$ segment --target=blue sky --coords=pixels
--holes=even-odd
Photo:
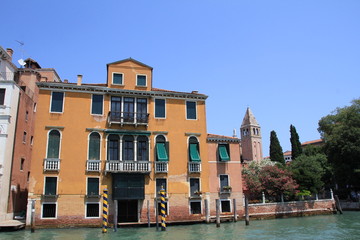
[[[153,67],[154,87],[180,91],[196,90],[209,96],[207,103],[207,127],[210,134],[232,135],[232,128],[239,129],[247,107],[251,108],[262,128],[264,156],[268,156],[270,131],[275,129],[284,151],[290,149],[290,123],[295,126],[302,142],[320,138],[317,128],[319,119],[339,107],[349,105],[351,100],[360,97],[360,0],[301,0],[254,0],[244,1],[184,0],[180,1],[156,0],[56,1],[35,0],[31,1],[16,1],[4,0],[2,4],[2,27],[0,45],[4,48],[14,48],[14,60],[30,57],[38,61],[41,66],[55,68],[62,79],[76,82],[76,74],[82,74],[85,83],[104,83],[106,79],[106,64],[126,58],[131,57]],[[15,40],[21,41],[26,44],[22,47]]]

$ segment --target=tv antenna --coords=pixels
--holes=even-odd
[[[19,65],[20,63],[21,68],[25,66],[26,64],[24,60],[23,59],[24,52],[23,47],[25,43],[22,41],[16,40],[14,40],[20,44],[21,52],[21,57],[18,61]]]

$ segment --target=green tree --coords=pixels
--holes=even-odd
[[[288,168],[293,174],[294,178],[299,185],[299,190],[308,190],[312,193],[317,193],[323,188],[324,184],[323,177],[325,176],[326,170],[324,167],[325,163],[327,162],[326,155],[318,153],[317,154],[308,156],[304,154],[301,155],[291,162]]]
[[[302,147],[300,142],[298,132],[297,134],[296,128],[292,125],[290,125],[290,133],[291,137],[290,138],[292,154],[292,159],[296,159],[297,157],[301,155],[302,151]]]
[[[322,118],[319,122],[319,127],[318,129],[322,137],[325,141],[325,151],[329,161],[331,163],[334,170],[335,179],[338,185],[343,188],[347,185],[359,186],[360,178],[360,102],[360,98],[352,101],[352,105],[341,108],[337,108],[334,112]]]
[[[285,160],[283,155],[283,151],[275,131],[271,131],[270,136],[270,157],[271,161],[279,162],[280,163],[284,165],[285,164]]]

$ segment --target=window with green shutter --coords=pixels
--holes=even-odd
[[[190,101],[186,101],[186,107],[187,119],[191,119],[195,120],[197,118],[196,107],[196,102]]]
[[[49,196],[52,195],[50,196],[55,196],[57,193],[57,177],[45,177],[45,190],[44,194]]]
[[[220,161],[230,161],[230,158],[228,152],[228,146],[226,145],[219,145],[218,147],[219,157]]]
[[[155,118],[165,118],[166,116],[165,99],[155,99]]]
[[[159,161],[168,161],[168,157],[166,149],[165,143],[156,143],[156,147],[157,159]]]
[[[60,132],[56,130],[52,130],[49,132],[48,141],[48,145],[47,158],[53,158],[57,159],[59,158],[60,140]]]
[[[201,160],[200,157],[198,149],[198,144],[190,144],[190,160],[194,162],[199,162]]]
[[[91,177],[87,178],[87,195],[90,196],[95,196],[99,195],[99,178],[89,178]]]
[[[121,73],[113,73],[113,84],[115,84],[122,85],[123,83],[123,74]]]
[[[63,112],[63,105],[64,93],[62,92],[52,92],[51,107],[51,112]]]
[[[89,141],[89,160],[100,160],[100,134],[96,132],[94,132],[90,134]]]
[[[92,95],[92,107],[91,114],[93,114],[102,115],[103,113],[103,95],[94,95],[96,94]]]
[[[146,75],[137,75],[137,86],[144,86],[148,85],[146,83]]]

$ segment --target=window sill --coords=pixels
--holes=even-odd
[[[101,195],[86,195],[86,198],[101,198]]]

